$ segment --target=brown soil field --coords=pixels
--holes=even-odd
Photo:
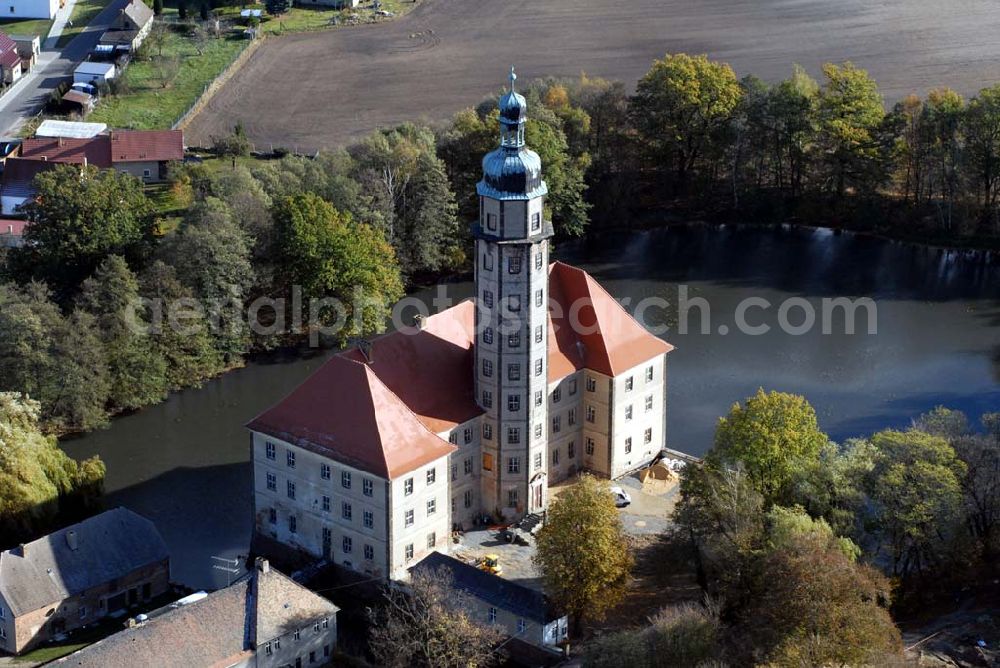
[[[205,145],[241,120],[258,147],[278,146],[304,151],[343,144],[376,128],[406,121],[439,122],[503,86],[510,64],[516,64],[522,82],[536,77],[592,75],[621,80],[632,87],[654,59],[668,52],[704,53],[733,65],[739,75],[754,74],[770,81],[784,78],[796,62],[817,76],[823,62],[851,60],[874,74],[889,104],[904,96],[947,85],[967,95],[1000,80],[1000,7],[992,0],[425,0],[409,14],[395,21],[269,39],[186,129],[190,145]]]

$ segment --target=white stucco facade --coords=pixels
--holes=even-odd
[[[0,18],[10,19],[13,18],[33,18],[50,19],[54,17],[60,6],[60,0],[8,0],[0,6]]]

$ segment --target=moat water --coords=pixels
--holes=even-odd
[[[718,416],[760,387],[804,394],[816,408],[821,425],[836,441],[888,427],[905,427],[913,417],[939,404],[961,409],[971,416],[1000,408],[1000,258],[983,253],[943,250],[807,229],[684,226],[558,245],[553,256],[589,270],[615,298],[628,299],[630,309],[649,296],[658,298],[646,312],[647,327],[670,327],[664,337],[677,347],[668,362],[668,445],[699,455],[709,447]],[[296,357],[253,363],[197,388],[177,393],[161,404],[115,420],[109,428],[63,443],[74,458],[99,454],[108,466],[106,485],[108,506],[125,505],[155,521],[171,550],[173,579],[199,589],[225,586],[229,574],[213,568],[213,556],[231,558],[246,553],[250,537],[249,437],[242,425],[259,412],[280,399],[320,365],[328,352],[305,359]],[[843,315],[827,318],[830,334],[823,334],[823,299],[872,298],[877,311],[877,334],[868,334],[867,313],[859,310],[853,335],[846,334]],[[816,313],[816,325],[803,335],[782,331],[778,307],[790,298],[798,298],[786,316],[792,328],[802,324],[807,302]],[[767,300],[771,308],[747,308],[746,324],[771,328],[765,335],[740,334],[735,314],[748,297]],[[679,333],[678,301],[684,288],[688,305],[708,303],[708,332],[701,331],[703,307],[688,309],[688,333]],[[457,300],[472,295],[470,283],[448,284],[448,295]]]

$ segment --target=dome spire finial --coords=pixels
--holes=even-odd
[[[510,84],[510,92],[513,93],[514,91],[514,85],[517,78],[514,65],[512,65],[510,71],[510,78],[509,76]]]

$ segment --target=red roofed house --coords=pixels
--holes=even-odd
[[[166,179],[169,163],[182,160],[184,156],[183,130],[154,130],[148,131],[126,130],[113,130],[108,133],[88,138],[38,137],[24,140],[21,150],[21,157],[63,163],[81,163],[106,168],[114,168],[124,173],[128,173],[147,182],[158,182]]]
[[[2,71],[2,77],[4,85],[10,85],[19,79],[22,73],[21,56],[18,51],[18,47],[16,42],[3,32],[0,32],[0,71]]]
[[[501,146],[483,159],[484,176],[478,187],[481,217],[473,226],[476,253],[475,298],[331,359],[286,398],[251,421],[256,536],[380,577],[405,578],[406,569],[433,551],[447,552],[452,525],[470,526],[486,512],[514,520],[547,508],[548,486],[585,470],[612,479],[649,464],[665,445],[666,355],[673,347],[648,332],[585,271],[548,259],[552,224],[542,219],[546,188],[538,156],[524,145],[525,99],[514,91],[500,99]]]

